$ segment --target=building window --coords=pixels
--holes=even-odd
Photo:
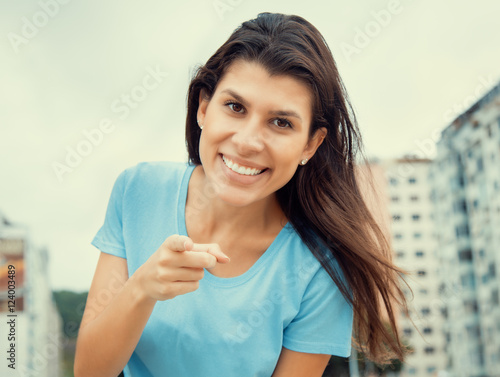
[[[481,277],[481,282],[483,285],[488,283],[489,279],[489,275],[487,274],[483,274]]]
[[[394,233],[394,238],[397,239],[402,239],[402,234],[398,233],[396,233],[395,235]]]
[[[475,282],[475,277],[474,273],[470,272],[466,274],[460,276],[460,279],[462,287],[467,288],[474,289],[476,285]]]
[[[479,205],[479,203],[478,199],[474,199],[472,205],[474,208],[475,209],[477,209]]]
[[[477,169],[479,172],[483,171],[483,161],[482,157],[478,159],[477,162]]]
[[[428,294],[428,290],[426,288],[422,288],[418,291],[423,295],[427,295]]]
[[[394,214],[392,217],[393,221],[395,221],[396,222],[401,220],[401,215],[398,214]]]
[[[425,347],[424,350],[425,353],[428,354],[433,354],[435,351],[434,347]]]
[[[403,251],[397,251],[396,253],[396,257],[400,259],[401,258],[403,258],[405,254],[404,253]]]
[[[405,336],[409,337],[410,336],[412,335],[412,329],[410,328],[405,328],[403,331]]]
[[[455,202],[453,206],[455,214],[456,213],[466,213],[467,210],[466,205],[466,201],[462,199],[462,200]]]
[[[399,197],[397,196],[392,196],[391,199],[392,202],[398,202],[399,201]]]
[[[448,318],[448,310],[445,306],[444,308],[441,308],[441,314],[445,320],[446,319]],[[451,340],[451,335],[448,333],[446,333],[446,337],[448,342],[452,341]]]
[[[416,239],[420,239],[422,236],[423,235],[419,232],[415,232],[414,234],[414,238]]]
[[[491,302],[493,306],[499,306],[500,304],[500,300],[499,293],[498,289],[496,289],[491,292]]]
[[[411,177],[408,179],[408,183],[411,184],[415,184],[417,181],[415,177]]]
[[[488,274],[491,278],[495,278],[496,276],[496,267],[494,262],[493,262],[488,265]]]
[[[476,300],[469,300],[464,302],[464,308],[466,313],[470,314],[474,314],[478,312],[478,305]]]
[[[465,249],[467,250],[461,250],[459,253],[459,258],[460,262],[468,262],[472,261],[472,251],[469,249]]]
[[[420,251],[416,251],[415,253],[416,257],[420,258],[424,257],[424,252],[419,250]]]
[[[415,202],[419,200],[419,197],[415,195],[411,196],[410,195],[410,200],[413,202]]]
[[[390,178],[390,180],[389,181],[391,186],[397,186],[398,182],[399,181],[395,178]]]
[[[424,315],[429,315],[430,313],[430,308],[426,307],[425,307],[421,309],[421,313]]]
[[[433,367],[431,366],[427,368],[427,372],[430,374],[435,373],[436,371],[436,367]]]
[[[469,229],[468,224],[461,224],[461,225],[456,227],[455,229],[457,238],[459,238],[463,236],[469,236]]]
[[[467,337],[472,338],[476,338],[476,339],[480,337],[480,329],[478,325],[473,326],[471,325],[467,326],[466,325]]]
[[[420,215],[418,214],[413,214],[412,216],[412,220],[415,221],[419,221],[420,219]]]
[[[418,276],[426,276],[426,271],[424,270],[419,270],[418,272]]]
[[[432,332],[432,328],[428,327],[427,327],[423,329],[424,334],[431,334]]]
[[[460,175],[459,178],[459,185],[462,189],[464,187],[465,183],[465,181],[463,175]]]

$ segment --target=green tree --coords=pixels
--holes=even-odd
[[[81,321],[87,298],[88,292],[83,292],[79,293],[70,291],[63,290],[53,292],[54,299],[63,322],[63,330],[66,337],[71,338],[76,338]]]
[[[63,290],[53,292],[54,300],[62,319],[62,330],[67,340],[62,353],[62,367],[63,377],[74,377],[73,370],[76,340],[87,298],[88,292],[83,292],[79,293],[70,291]]]

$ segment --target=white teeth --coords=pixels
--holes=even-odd
[[[244,175],[256,175],[260,174],[263,170],[255,169],[256,168],[245,167],[241,166],[225,157],[226,156],[222,156],[222,158],[227,167],[234,171],[235,172]]]

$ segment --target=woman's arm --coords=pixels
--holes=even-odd
[[[144,328],[155,305],[156,301],[141,293],[134,281],[134,276],[128,279],[126,259],[101,252],[88,296],[87,303],[78,335],[74,368],[75,377],[91,376],[96,377],[108,377],[117,376],[127,363],[138,342]]]
[[[156,252],[128,278],[126,259],[101,253],[90,290],[77,341],[74,370],[75,377],[115,377],[124,368],[135,348],[157,301],[167,300],[197,290],[204,275],[204,268],[214,268],[217,262],[228,263],[229,259],[220,249],[217,244],[195,244],[187,236],[173,235],[168,237]]]
[[[293,351],[283,347],[276,367],[273,373],[272,377],[321,377],[326,367],[331,356],[324,354],[319,354],[305,353]]]

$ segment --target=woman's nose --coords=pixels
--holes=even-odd
[[[249,154],[262,151],[264,147],[264,136],[261,127],[257,121],[248,121],[243,123],[236,133],[234,134],[232,139],[239,153],[243,154]]]

